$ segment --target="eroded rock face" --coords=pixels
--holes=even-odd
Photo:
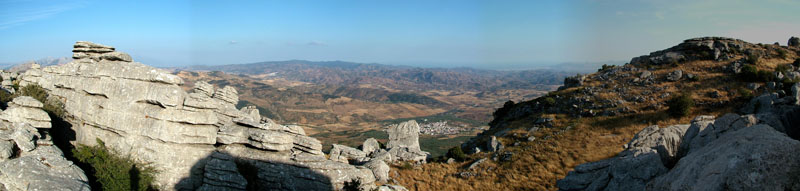
[[[2,120],[11,123],[27,123],[36,128],[51,128],[51,119],[47,113],[41,109],[43,106],[43,104],[37,100],[31,97],[27,96],[21,96],[16,98],[15,98],[8,104],[8,108],[0,116],[0,120]]]
[[[659,129],[657,126],[650,126],[640,131],[618,156],[610,159],[579,165],[563,179],[556,182],[561,190],[741,190],[800,190],[800,163],[793,154],[800,149],[800,142],[786,135],[794,132],[792,127],[797,106],[778,104],[773,108],[760,113],[747,115],[727,114],[715,119],[713,116],[698,116],[688,125],[677,125]]]
[[[419,130],[420,128],[416,121],[412,120],[390,127],[387,131],[389,135],[389,140],[386,146],[389,151],[395,160],[406,161],[424,162],[429,154],[428,152],[421,151],[419,145]]]
[[[351,160],[358,162],[362,162],[367,160],[367,154],[364,152],[360,150],[350,147],[344,145],[334,144],[333,143],[330,153],[330,159],[334,161],[342,162],[343,163],[347,163]]]
[[[653,52],[648,55],[633,58],[629,63],[635,66],[660,65],[677,63],[683,61],[708,59],[709,60],[727,60],[735,57],[736,52],[743,50],[747,46],[753,46],[741,40],[721,37],[704,37],[700,38],[689,39],[678,45],[665,50]]]
[[[236,165],[231,156],[217,152],[214,152],[211,157],[207,162],[204,168],[204,177],[202,186],[196,190],[201,191],[230,190],[246,190],[247,186],[247,182],[243,176],[239,173]]]
[[[53,145],[50,136],[42,136],[48,134],[51,127],[50,119],[46,112],[42,110],[42,103],[30,97],[23,96],[16,98],[8,103],[8,109],[0,112],[0,149],[0,190],[90,190],[88,179],[82,170],[64,157],[63,152]]]
[[[8,190],[83,190],[87,191],[91,190],[87,182],[88,179],[82,170],[70,161],[66,160],[61,152],[53,146],[42,146],[47,148],[40,148],[35,152],[31,152],[27,155],[0,163],[0,183]]]
[[[766,125],[755,125],[725,135],[681,159],[676,166],[667,173],[654,179],[648,186],[648,190],[681,190],[687,188],[696,190],[800,190],[800,167],[800,162],[794,154],[800,149],[800,142],[792,139]]]
[[[242,189],[247,185],[270,190],[328,190],[342,188],[343,182],[358,178],[366,186],[375,181],[372,171],[364,167],[331,161],[325,158],[320,141],[306,135],[302,127],[280,125],[260,116],[255,108],[236,109],[235,105],[238,101],[237,91],[232,87],[216,88],[206,82],[197,82],[190,94],[181,89],[182,79],[165,71],[132,61],[127,54],[116,52],[113,47],[87,42],[77,42],[73,51],[76,60],[67,64],[39,69],[30,69],[20,77],[20,85],[35,84],[41,85],[54,98],[62,101],[76,137],[74,144],[95,145],[95,139],[101,139],[110,148],[152,165],[159,172],[156,176],[157,187],[168,189]],[[240,176],[253,178],[251,182],[243,182]],[[20,102],[20,106],[32,104]]]

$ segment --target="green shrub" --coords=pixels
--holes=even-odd
[[[616,65],[611,65],[603,64],[599,70],[598,71],[598,72],[602,71],[616,67]]]
[[[22,96],[29,96],[43,103],[45,103],[47,99],[48,94],[47,93],[42,87],[36,84],[30,84],[21,88],[19,91]]]
[[[741,87],[737,89],[737,92],[740,97],[746,100],[753,98],[753,95],[754,96],[752,91],[746,88],[742,87]]]
[[[345,191],[361,191],[361,188],[358,187],[362,184],[361,183],[360,179],[356,178],[349,181],[345,181],[342,190]]]
[[[408,162],[403,162],[402,165],[401,165],[397,168],[404,170],[408,170],[413,169],[413,165],[412,165]]]
[[[48,94],[44,88],[37,84],[30,84],[21,88],[18,93],[20,95],[11,96],[11,100],[12,99],[18,96],[29,96],[39,101],[44,104],[43,110],[47,111],[51,115],[58,117],[63,118],[66,112],[63,105],[60,101],[48,99]],[[2,95],[0,95],[0,101],[8,102],[2,99]],[[7,101],[11,101],[10,99]]]
[[[797,58],[793,63],[794,66],[796,67],[800,67],[800,58]]]
[[[462,150],[460,146],[456,146],[450,149],[449,149],[446,155],[447,157],[452,158],[458,161],[462,161],[466,160],[467,156],[465,154]]]
[[[745,64],[742,68],[739,77],[740,80],[748,82],[767,82],[771,81],[775,78],[774,77],[771,72],[768,71],[758,70],[755,65],[747,64]]]
[[[5,103],[7,103],[11,101],[17,96],[19,95],[15,94],[12,94],[6,91],[2,90],[0,90],[0,102]],[[4,107],[3,109],[5,109]]]
[[[749,53],[748,55],[747,53],[747,62],[754,65],[757,65],[759,61],[760,57],[757,55],[753,53]]]
[[[686,93],[682,94],[674,97],[667,101],[668,108],[667,111],[668,114],[673,117],[683,117],[689,115],[693,106],[694,106],[694,101],[690,94]]]
[[[543,99],[543,102],[547,105],[551,106],[555,105],[555,101],[556,102],[554,98],[550,97],[547,97]]]
[[[155,170],[147,165],[141,164],[136,162],[130,158],[121,156],[112,150],[108,149],[100,139],[97,139],[97,146],[89,146],[79,145],[72,151],[75,157],[81,162],[89,164],[92,168],[90,170],[96,178],[102,189],[100,190],[138,190],[142,191],[155,189],[153,185]]]
[[[784,59],[788,57],[788,52],[785,50],[781,48],[777,49],[779,59],[780,58],[784,58]]]
[[[790,67],[789,64],[780,64],[782,65],[778,65],[775,69],[776,72],[780,72],[785,73],[788,71],[789,71]]]

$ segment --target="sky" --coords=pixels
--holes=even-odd
[[[492,69],[526,69],[569,63],[627,62],[633,57],[674,46],[686,39],[705,36],[723,36],[737,38],[756,43],[786,43],[790,36],[800,36],[800,1],[788,0],[629,0],[479,1],[463,0],[445,1],[431,0],[377,1],[373,0],[311,1],[296,0],[288,1],[90,1],[61,0],[56,1],[0,0],[0,63],[20,62],[48,57],[69,57],[74,41],[89,41],[112,46],[131,55],[135,61],[159,67],[232,64],[299,59],[317,61],[339,60],[356,62],[429,67],[470,67]]]

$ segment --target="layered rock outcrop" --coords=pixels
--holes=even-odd
[[[406,161],[425,162],[425,160],[430,154],[421,150],[419,144],[419,131],[420,127],[416,121],[412,120],[390,127],[387,131],[389,135],[389,139],[386,146],[390,154],[397,160]]]
[[[613,158],[579,165],[563,179],[558,181],[558,185],[561,190],[800,190],[800,162],[794,155],[800,148],[800,143],[797,139],[800,122],[800,106],[793,103],[794,97],[762,96],[753,99],[749,105],[762,104],[763,109],[747,110],[753,114],[742,115],[734,114],[727,114],[715,119],[713,116],[698,116],[688,125],[676,125],[665,128],[650,126],[641,131],[625,146],[625,150]]]
[[[321,151],[321,142],[306,135],[301,127],[280,125],[260,116],[253,108],[236,109],[235,105],[238,101],[237,91],[232,87],[216,88],[206,82],[198,82],[190,94],[181,89],[182,79],[165,71],[135,62],[127,54],[115,51],[113,47],[82,41],[74,45],[73,63],[29,70],[20,77],[20,85],[37,84],[47,90],[50,96],[63,102],[67,114],[66,119],[77,136],[72,144],[95,145],[95,139],[100,139],[110,148],[130,156],[136,160],[150,164],[160,172],[155,176],[159,188],[180,190],[201,188],[215,190],[222,189],[239,190],[245,187],[273,190],[327,190],[341,188],[345,181],[360,179],[363,186],[368,187],[376,180],[373,171],[367,168],[328,160]],[[36,120],[11,116],[8,120]]]
[[[671,64],[685,61],[709,59],[718,60],[718,61],[732,59],[737,52],[741,52],[749,46],[754,46],[754,45],[738,39],[719,37],[703,37],[701,38],[697,38],[689,39],[678,45],[664,50],[653,52],[648,55],[633,58],[630,62],[633,66],[642,67],[640,66]],[[762,55],[766,53],[763,52],[753,52],[752,54]]]
[[[26,96],[20,96],[8,103],[8,108],[0,113],[0,151],[0,190],[91,190],[88,184],[88,179],[82,170],[70,161],[65,158],[61,150],[54,146],[48,132],[51,127],[50,118],[46,112],[41,109],[43,104],[36,99]]]

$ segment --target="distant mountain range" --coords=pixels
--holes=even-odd
[[[326,61],[322,62],[299,60],[291,60],[289,61],[274,61],[245,64],[220,65],[212,66],[192,66],[180,68],[180,70],[201,71],[219,71],[236,74],[243,74],[251,76],[259,76],[264,78],[279,77],[290,80],[306,82],[317,84],[358,85],[364,84],[375,85],[401,90],[429,90],[433,89],[452,90],[471,90],[482,91],[504,89],[541,89],[545,86],[562,84],[564,78],[576,73],[551,70],[502,71],[467,68],[427,68],[358,63],[339,61]]]
[[[30,68],[31,64],[34,63],[38,64],[42,66],[47,66],[65,64],[70,62],[74,60],[73,59],[69,57],[61,57],[57,58],[51,57],[46,57],[48,58],[44,58],[36,60],[29,61],[18,63],[0,63],[0,68],[12,72],[19,72],[24,71]]]

